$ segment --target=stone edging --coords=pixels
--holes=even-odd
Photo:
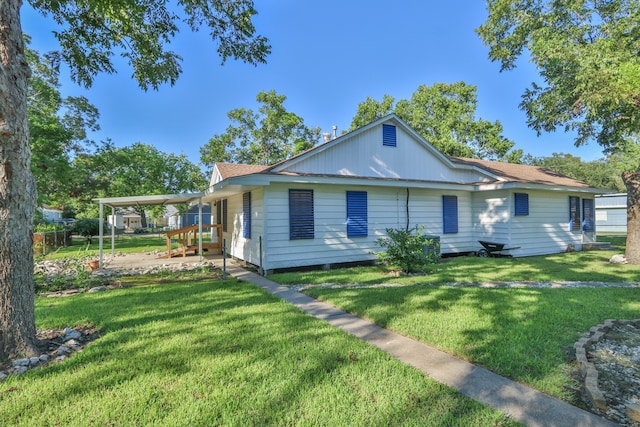
[[[602,337],[613,325],[616,320],[608,319],[603,323],[590,328],[588,335],[581,338],[574,344],[575,353],[577,362],[584,380],[586,395],[594,407],[603,411],[607,411],[608,409],[604,395],[598,387],[598,372],[593,364],[588,361],[587,356],[587,347],[599,341]]]
[[[607,319],[603,323],[590,328],[589,332],[574,344],[576,359],[581,373],[584,378],[584,384],[586,397],[594,407],[604,412],[609,409],[606,402],[604,395],[598,386],[598,372],[593,363],[590,363],[587,358],[587,347],[595,344],[616,324],[626,324],[632,322],[627,320],[621,320]],[[640,406],[629,402],[626,407],[628,417],[636,421],[640,421]]]

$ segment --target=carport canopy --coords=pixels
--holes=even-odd
[[[202,245],[202,200],[203,192],[197,193],[190,193],[163,195],[132,196],[124,197],[98,198],[91,199],[95,202],[100,204],[99,217],[99,268],[103,269],[103,247],[104,229],[103,207],[107,206],[112,208],[112,217],[115,217],[115,208],[121,207],[162,205],[186,203],[197,201],[200,210],[198,218],[199,230],[199,244]],[[112,222],[111,232],[112,240],[112,254],[115,254],[115,226]],[[200,256],[202,259],[202,250],[199,250]]]

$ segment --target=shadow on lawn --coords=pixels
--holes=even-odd
[[[308,424],[329,422],[326,416],[345,421],[356,408],[368,418],[367,423],[386,425],[399,424],[418,413],[417,420],[434,411],[445,412],[463,424],[466,416],[473,417],[474,406],[442,386],[425,387],[408,384],[401,386],[401,396],[392,397],[379,388],[368,389],[369,383],[382,384],[375,387],[391,387],[397,377],[394,370],[410,369],[398,363],[388,366],[389,356],[364,350],[365,345],[321,322],[300,313],[297,309],[249,284],[231,280],[224,282],[207,282],[134,288],[48,301],[49,305],[37,304],[38,323],[49,324],[54,321],[66,325],[90,322],[103,331],[104,336],[64,363],[33,371],[20,380],[20,388],[37,387],[38,382],[55,376],[60,386],[33,391],[15,402],[17,414],[30,409],[36,399],[64,408],[99,391],[110,400],[115,420],[126,420],[132,407],[149,407],[155,410],[171,412],[185,399],[206,407],[200,418],[189,421],[198,424],[242,423],[257,424],[293,424],[303,420]],[[329,400],[335,387],[351,390],[334,402]],[[363,369],[375,370],[377,378],[360,378],[355,373]],[[187,391],[176,397],[172,389],[179,387]],[[314,412],[327,404],[326,414]]]
[[[563,389],[571,387],[571,379],[567,368],[573,357],[572,346],[579,336],[593,326],[610,318],[640,318],[640,295],[637,288],[498,288],[435,286],[406,286],[402,287],[371,288],[309,289],[308,294],[330,302],[340,308],[378,324],[436,347],[509,378],[528,384],[559,397],[567,398]]]

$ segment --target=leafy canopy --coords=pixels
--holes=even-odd
[[[31,151],[31,170],[36,181],[39,204],[62,204],[64,199],[60,197],[67,192],[70,184],[71,170],[71,162],[74,156],[85,151],[91,144],[87,139],[87,131],[98,130],[98,110],[83,97],[62,97],[59,90],[59,70],[51,62],[48,57],[26,47],[25,54],[32,72],[28,82],[27,93],[27,110],[30,132],[29,144]],[[25,35],[25,42],[29,43],[30,38]]]
[[[251,0],[177,0],[177,5],[166,0],[132,0],[124,1],[80,0],[71,2],[58,0],[29,0],[30,4],[45,16],[51,16],[61,27],[55,34],[61,46],[56,58],[69,64],[72,78],[84,87],[90,87],[95,76],[101,72],[116,73],[111,57],[117,54],[123,57],[133,69],[133,75],[142,89],[155,88],[166,82],[175,83],[181,71],[181,56],[167,48],[179,30],[179,22],[185,22],[193,32],[207,26],[213,41],[217,43],[217,51],[223,63],[229,58],[238,59],[255,65],[265,62],[271,48],[266,38],[256,34],[252,19],[257,13]]]
[[[240,108],[229,111],[227,115],[232,124],[228,126],[225,133],[215,135],[200,150],[202,163],[211,171],[215,162],[231,162],[245,164],[269,165],[274,164],[311,147],[317,142],[320,136],[320,128],[308,128],[301,117],[285,109],[284,104],[286,95],[278,95],[273,89],[271,91],[258,93],[256,100],[261,104],[257,113],[250,109]]]
[[[527,51],[540,73],[543,83],[535,83],[524,93],[521,108],[526,111],[529,125],[538,132],[555,130],[559,127],[577,132],[576,145],[581,145],[593,138],[608,152],[624,149],[629,138],[640,132],[640,4],[637,0],[567,0],[561,1],[539,0],[488,0],[489,18],[476,31],[489,49],[490,60],[501,62],[502,71],[515,68],[517,58]]]
[[[476,87],[461,81],[453,84],[437,83],[432,86],[420,85],[409,100],[399,100],[394,107],[394,98],[386,94],[380,102],[369,97],[358,105],[358,110],[351,124],[351,131],[394,112],[429,142],[445,155],[515,162],[519,162],[523,154],[522,150],[512,150],[514,143],[502,135],[503,129],[499,121],[492,122],[476,118],[477,98]]]

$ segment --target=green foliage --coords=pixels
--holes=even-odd
[[[180,65],[181,57],[176,53],[167,49],[179,29],[180,21],[184,22],[194,31],[207,26],[213,40],[218,44],[217,50],[223,62],[230,57],[256,65],[265,62],[271,48],[266,38],[256,34],[252,19],[257,13],[251,0],[224,0],[216,1],[184,0],[176,4],[149,0],[130,2],[107,2],[100,0],[90,0],[82,2],[53,2],[45,0],[31,0],[30,5],[45,15],[50,15],[62,27],[54,33],[63,49],[56,53],[56,60],[68,63],[71,69],[71,77],[80,84],[89,88],[98,72],[116,73],[111,57],[117,54],[126,59],[133,70],[133,75],[143,89],[157,89],[165,82],[175,83],[182,70]]]
[[[84,215],[98,215],[97,205],[91,199],[98,197],[112,197],[196,192],[205,187],[208,181],[198,166],[189,161],[185,154],[164,153],[151,145],[137,142],[129,146],[117,147],[110,141],[106,141],[92,154],[79,155],[73,161],[73,180],[71,192],[77,213]],[[162,216],[164,207],[159,207],[153,210],[155,217]],[[143,209],[133,208],[140,214],[144,213]]]
[[[623,192],[625,191],[625,187],[621,177],[621,173],[624,169],[623,160],[622,155],[610,155],[603,159],[593,161],[585,162],[579,157],[564,153],[553,153],[552,156],[535,158],[530,156],[525,156],[523,162],[527,164],[544,167],[572,178],[580,180],[589,184],[595,187]]]
[[[231,122],[225,133],[213,136],[204,147],[200,149],[202,163],[211,170],[216,162],[232,162],[236,163],[266,165],[274,164],[311,147],[318,141],[320,134],[320,128],[308,128],[301,117],[285,109],[284,104],[286,96],[278,94],[274,90],[267,92],[261,91],[256,98],[257,102],[261,104],[257,113],[250,109],[240,108],[229,111],[227,115]]]
[[[88,218],[82,218],[77,220],[73,223],[72,230],[73,232],[85,237],[87,244],[90,245],[92,241],[93,236],[99,235],[100,222],[98,219]]]
[[[71,169],[71,159],[78,154],[84,152],[91,143],[86,140],[87,131],[94,131],[99,129],[97,121],[99,115],[98,110],[83,97],[62,97],[59,88],[59,69],[47,55],[42,55],[27,47],[24,52],[32,72],[28,85],[28,115],[30,132],[31,170],[36,181],[39,204],[63,204],[67,199],[72,176]],[[25,36],[26,43],[29,44],[29,37]]]
[[[376,253],[381,262],[401,268],[403,272],[407,273],[423,271],[439,261],[440,253],[439,242],[426,237],[421,231],[424,227],[420,228],[416,226],[410,230],[389,228],[385,229],[388,237],[376,239],[376,244],[387,250]]]
[[[409,100],[399,100],[394,107],[394,98],[385,94],[382,101],[378,102],[369,97],[358,105],[358,111],[351,124],[352,130],[392,113],[397,115],[445,155],[514,162],[519,162],[523,154],[522,150],[512,150],[514,143],[502,135],[503,129],[499,121],[492,122],[475,117],[477,102],[476,87],[461,81],[453,84],[437,83],[432,86],[420,85]]]
[[[580,0],[526,2],[515,0],[489,0],[487,5],[489,15],[484,24],[476,30],[489,49],[490,60],[501,62],[502,70],[515,69],[517,58],[527,51],[542,76],[543,83],[534,83],[524,94],[521,106],[527,113],[529,125],[538,132],[555,130],[560,127],[577,132],[576,145],[581,145],[593,138],[609,153],[624,145],[626,140],[640,131],[640,11],[640,2],[633,0],[608,1]]]

